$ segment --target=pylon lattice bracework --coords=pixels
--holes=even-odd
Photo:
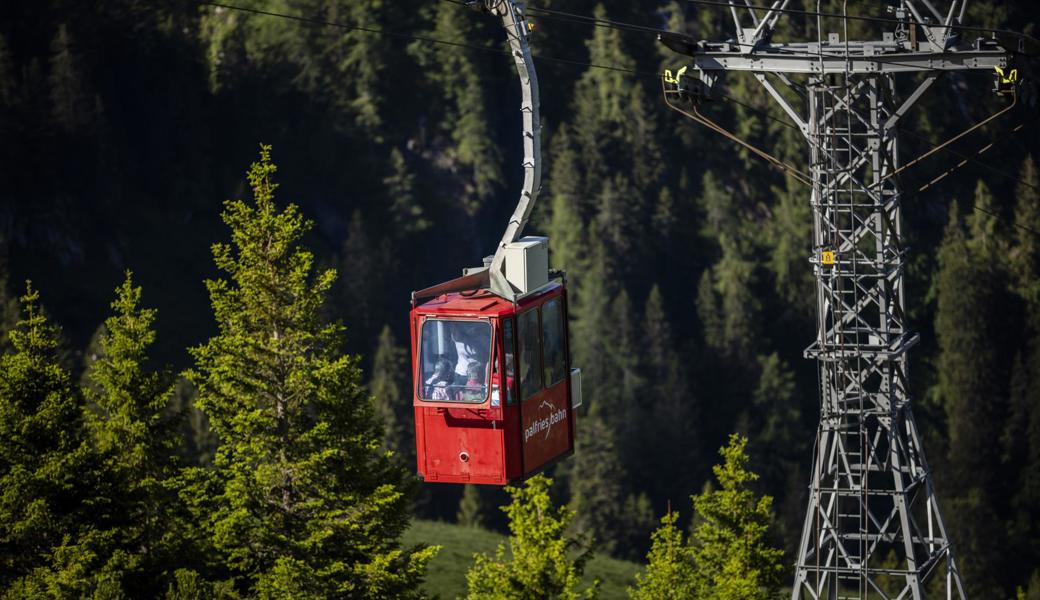
[[[773,44],[770,38],[789,1],[774,2],[770,11],[757,11],[730,1],[737,41],[698,43],[682,35],[662,34],[663,44],[694,59],[693,82],[678,81],[665,95],[702,100],[724,71],[750,71],[801,131],[810,148],[809,180],[813,221],[813,267],[816,280],[817,328],[815,341],[804,354],[818,361],[821,403],[808,505],[799,547],[792,599],[924,599],[929,591],[942,590],[941,598],[966,598],[910,406],[908,351],[918,340],[906,323],[903,276],[906,257],[896,174],[900,165],[895,126],[944,71],[991,71],[1006,64],[1006,51],[990,39],[962,46],[952,27],[963,17],[965,0],[953,1],[948,13],[938,13],[931,2],[923,3],[931,15],[924,17],[916,0],[902,0],[896,13],[897,27],[877,41],[861,42],[820,31],[816,43]],[[900,99],[896,81],[917,73],[911,93]],[[807,108],[793,106],[780,90],[786,87],[806,100]],[[760,150],[750,149],[796,177],[802,174]],[[696,109],[686,115],[711,125]]]

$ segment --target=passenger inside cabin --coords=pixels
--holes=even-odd
[[[426,397],[432,400],[437,400],[448,401],[450,398],[448,387],[452,383],[454,376],[451,362],[444,358],[436,360],[434,374],[425,382],[427,387],[426,393]]]
[[[461,385],[468,380],[469,375],[468,370],[470,363],[480,360],[479,354],[481,349],[481,343],[485,340],[475,340],[470,333],[471,323],[458,323],[451,329],[451,339],[456,349],[457,357],[454,371],[455,375],[454,379],[457,385]]]
[[[484,380],[486,373],[485,365],[477,361],[471,361],[467,368],[467,379],[464,387],[459,393],[458,400],[464,402],[478,402],[483,401],[486,395],[486,388]]]

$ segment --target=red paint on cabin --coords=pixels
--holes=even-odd
[[[566,293],[561,283],[551,283],[514,304],[483,290],[470,295],[450,292],[411,310],[412,389],[416,428],[417,470],[426,482],[504,485],[525,479],[573,452],[575,435],[567,329]]]

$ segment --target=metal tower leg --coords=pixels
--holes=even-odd
[[[811,147],[812,203],[815,247],[813,266],[817,284],[818,328],[816,341],[805,353],[820,363],[821,411],[809,500],[798,556],[792,599],[892,598],[922,600],[931,589],[946,588],[941,598],[965,598],[910,407],[907,352],[918,339],[905,324],[903,274],[906,254],[903,242],[899,196],[895,180],[888,176],[899,164],[894,124],[903,108],[892,108],[893,87],[892,75],[848,74],[843,77],[819,76],[810,84],[808,138]]]

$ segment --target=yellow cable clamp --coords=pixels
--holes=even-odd
[[[664,82],[671,84],[679,84],[680,78],[684,75],[688,68],[688,66],[683,66],[676,72],[674,76],[670,69],[665,69],[664,74]]]
[[[1017,82],[1018,76],[1017,69],[1011,69],[1009,73],[1005,74],[1005,70],[999,67],[993,67],[1001,80],[1001,83],[1006,84],[1013,84]]]

